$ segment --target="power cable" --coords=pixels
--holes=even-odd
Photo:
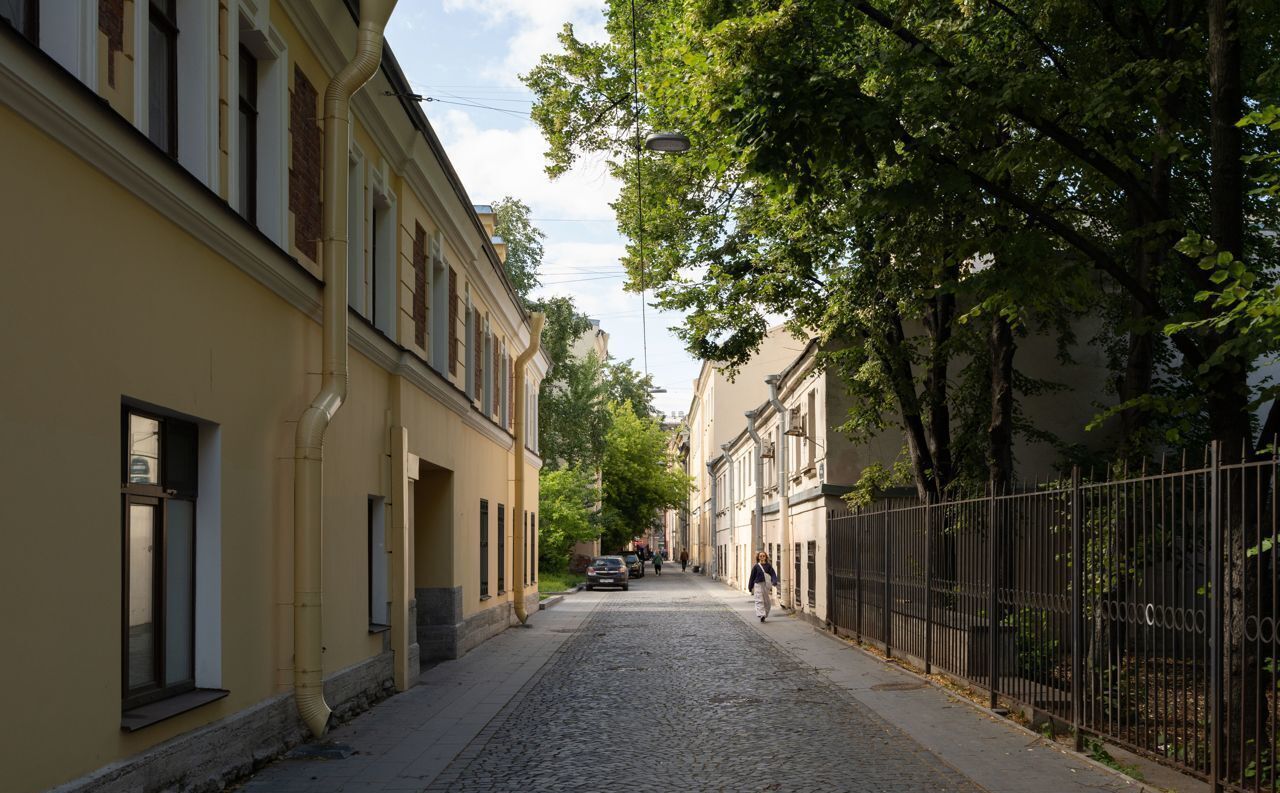
[[[641,154],[640,117],[641,106],[638,88],[638,69],[637,18],[635,0],[630,0],[631,24],[631,40],[633,55],[633,83],[635,139],[636,189],[637,211],[637,245],[639,258],[643,359],[645,376],[649,375],[647,352],[647,326],[645,289],[646,281],[644,254],[644,232]]]

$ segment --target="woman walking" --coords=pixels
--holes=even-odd
[[[653,557],[653,563],[655,575],[661,575],[662,562],[662,558],[661,554],[654,554]]]
[[[754,596],[756,614],[761,622],[765,622],[771,608],[771,596],[770,587],[779,585],[779,577],[770,564],[768,554],[761,550],[757,555],[757,562],[753,568],[747,586]]]

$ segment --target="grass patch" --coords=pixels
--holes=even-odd
[[[1136,766],[1126,765],[1114,758],[1106,749],[1101,741],[1096,739],[1085,739],[1085,752],[1092,759],[1110,768],[1137,780],[1142,782],[1143,776]]]
[[[568,590],[584,582],[585,575],[563,572],[552,572],[539,570],[539,587],[540,599],[545,599],[551,593]]]

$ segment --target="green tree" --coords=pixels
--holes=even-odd
[[[634,368],[632,359],[619,362],[612,361],[606,362],[604,374],[608,401],[615,403],[629,403],[636,415],[645,418],[657,416],[657,412],[652,403],[653,380],[651,375],[641,373]]]
[[[572,549],[576,543],[594,540],[599,535],[596,508],[600,495],[595,483],[595,473],[576,467],[564,467],[542,472],[539,483],[539,569],[557,572],[565,570],[569,562]]]
[[[495,235],[501,238],[506,245],[505,271],[515,291],[522,298],[527,299],[531,291],[539,286],[538,273],[544,253],[543,241],[546,235],[530,219],[530,208],[520,199],[507,196],[491,204],[495,214]]]
[[[607,407],[607,394],[603,366],[596,354],[592,352],[584,359],[567,359],[558,366],[559,376],[551,383],[544,382],[540,395],[540,450],[546,470],[564,467],[575,467],[591,471],[599,470],[604,456],[610,417]]]
[[[602,471],[603,484],[602,505],[602,546],[607,549],[621,548],[635,536],[644,534],[661,510],[678,507],[685,502],[692,481],[674,466],[668,448],[668,437],[655,419],[637,416],[630,403],[609,403],[608,412],[610,422],[607,432]]]

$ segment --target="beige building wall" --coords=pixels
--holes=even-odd
[[[10,528],[0,570],[11,594],[0,607],[0,622],[22,645],[0,658],[19,720],[0,728],[0,741],[13,752],[4,772],[5,790],[40,790],[71,781],[125,790],[159,789],[182,780],[217,778],[236,757],[279,750],[304,734],[293,708],[293,460],[296,423],[320,383],[319,264],[299,249],[297,217],[289,217],[284,248],[228,208],[227,168],[206,175],[216,191],[164,156],[132,124],[135,3],[123,1],[120,47],[102,30],[92,52],[99,74],[89,87],[54,69],[15,36],[0,38],[0,164],[14,190],[0,191],[0,227],[6,240],[6,287],[0,291],[0,367],[11,375],[0,419],[1,475],[8,486],[0,522]],[[420,657],[458,655],[511,623],[517,579],[536,602],[536,577],[513,566],[515,542],[529,533],[525,515],[513,515],[515,466],[525,467],[525,508],[536,517],[538,457],[513,439],[512,394],[482,404],[468,395],[466,372],[475,363],[461,305],[464,293],[489,322],[501,382],[510,380],[514,358],[531,343],[528,324],[450,167],[397,104],[369,97],[391,86],[381,74],[354,103],[354,139],[367,182],[394,200],[395,323],[387,330],[351,311],[349,394],[324,437],[323,668],[329,698],[339,714],[413,683]],[[194,617],[195,686],[226,695],[151,724],[131,721],[122,704],[125,647],[122,492],[126,469],[121,414],[128,406],[196,423],[200,431]],[[260,2],[292,75],[294,65],[321,91],[354,38],[354,24],[340,4],[320,12],[307,3]],[[425,344],[415,340],[416,227],[428,230],[458,287],[447,319],[428,301]],[[386,572],[390,631],[371,624],[369,580]],[[488,593],[481,595],[480,499],[489,502]],[[370,499],[385,511],[386,548],[369,551]],[[221,119],[210,145],[219,158],[236,157]],[[368,215],[352,230],[359,256],[370,259]],[[223,52],[235,16],[223,5],[216,32]],[[455,338],[438,361],[430,345],[453,324]],[[528,371],[535,392],[548,362],[539,354]],[[218,68],[221,102],[229,70]],[[114,83],[102,69],[114,61]]]

